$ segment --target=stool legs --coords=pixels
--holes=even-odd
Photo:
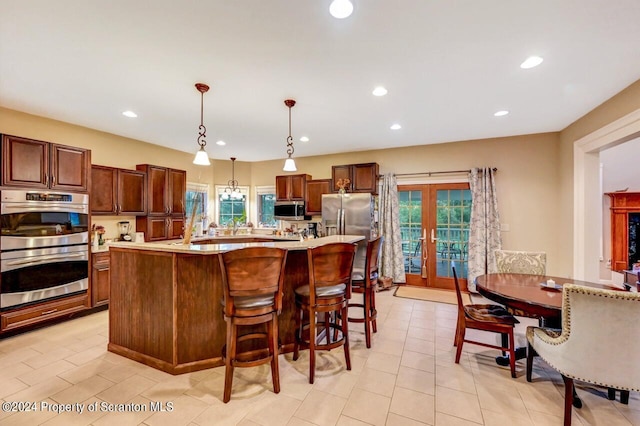
[[[231,321],[227,321],[226,345],[225,364],[225,379],[223,401],[226,403],[230,401],[233,377],[234,369],[234,361],[236,357],[237,339],[237,328]]]

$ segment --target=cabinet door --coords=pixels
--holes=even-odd
[[[148,191],[147,195],[148,199],[148,215],[153,216],[166,216],[169,212],[169,207],[167,201],[168,190],[167,185],[168,180],[167,175],[168,171],[165,167],[147,166]]]
[[[351,165],[342,165],[340,166],[332,166],[332,191],[337,193],[340,188],[337,185],[339,180],[352,179],[351,172]],[[349,192],[351,191],[351,184],[347,187],[344,188]]]
[[[285,201],[289,199],[290,176],[276,176],[276,201]]]
[[[378,163],[368,163],[366,164],[356,164],[352,166],[352,183],[351,188],[353,192],[361,192],[377,194],[378,192]]]
[[[290,175],[290,181],[289,196],[290,200],[303,201],[305,200],[306,190],[306,175]]]
[[[90,151],[85,149],[55,144],[50,145],[51,152],[50,187],[53,189],[79,191],[88,191],[88,172],[90,168]]]
[[[146,173],[141,171],[121,169],[118,171],[117,188],[118,197],[117,201],[118,205],[118,213],[122,215],[138,216],[146,214]]]
[[[186,180],[186,171],[181,170],[169,169],[168,172],[168,185],[169,193],[168,200],[169,214],[176,216],[184,215],[185,213]]]
[[[16,137],[3,134],[2,141],[2,185],[11,186],[16,186],[32,188],[47,188],[49,181],[49,173],[48,169],[49,159],[49,144],[46,142]]]
[[[305,215],[322,215],[322,194],[327,194],[331,193],[331,179],[322,179],[320,180],[311,180],[307,181],[306,186],[307,197],[305,205]]]
[[[109,303],[109,282],[110,278],[109,257],[109,252],[96,253],[92,255],[93,259],[93,265],[91,283],[91,298],[92,306],[97,306]]]
[[[171,217],[167,219],[168,223],[168,239],[182,238],[184,234],[185,220],[184,218]]]
[[[116,193],[117,195],[117,179],[118,169],[110,167],[93,165],[91,170],[90,210],[93,215],[112,215],[116,214],[117,204]]]
[[[145,241],[152,241],[165,240],[169,239],[168,232],[168,218],[165,216],[162,217],[158,216],[147,216],[145,222],[146,222],[145,237]]]

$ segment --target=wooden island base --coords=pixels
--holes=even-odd
[[[281,344],[281,353],[292,352],[295,338],[295,315],[294,288],[308,283],[308,274],[306,248],[333,242],[356,242],[364,238],[360,236],[331,236],[305,242],[282,242],[189,246],[173,246],[148,243],[121,243],[110,246],[111,275],[110,279],[109,336],[108,350],[126,357],[171,374],[180,374],[224,365],[221,348],[225,345],[226,329],[221,302],[223,294],[221,277],[217,253],[252,245],[280,246],[289,249],[285,271],[283,310],[279,318],[279,336]],[[244,350],[260,349],[257,347],[248,347]]]

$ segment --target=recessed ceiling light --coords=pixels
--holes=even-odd
[[[122,112],[123,115],[130,118],[136,118],[137,116],[138,115],[134,112],[129,110]]]
[[[494,116],[499,117],[504,116],[509,114],[509,111],[505,110],[501,110],[494,113]]]
[[[301,142],[308,142],[309,140],[309,138],[305,136],[302,136],[300,139]]]
[[[225,142],[221,140],[220,140],[216,142],[217,145],[222,146],[226,145],[226,142]]]
[[[381,86],[379,86],[375,88],[372,93],[375,96],[383,96],[387,94],[388,92],[386,88]]]
[[[396,123],[392,125],[391,124],[390,129],[394,130],[398,130],[401,129],[401,125]]]
[[[520,67],[524,69],[529,69],[535,67],[539,65],[543,62],[543,58],[542,58],[538,56],[529,56],[525,61],[521,63]]]
[[[353,10],[353,4],[348,0],[333,0],[329,7],[330,14],[334,17],[338,19],[343,19],[348,17],[352,14]]]

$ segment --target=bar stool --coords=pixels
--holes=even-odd
[[[380,254],[384,238],[380,236],[367,242],[365,263],[364,270],[353,269],[351,292],[363,294],[363,303],[349,303],[348,307],[357,307],[363,309],[363,318],[358,318],[349,317],[348,322],[364,323],[365,331],[365,340],[367,349],[371,347],[371,328],[374,333],[378,331],[376,322],[377,312],[375,305],[375,293],[378,277],[378,267]]]
[[[301,347],[308,347],[310,352],[310,368],[309,383],[313,385],[315,370],[315,350],[330,350],[343,345],[347,370],[351,370],[348,336],[348,321],[339,318],[348,318],[348,300],[350,296],[350,285],[353,268],[353,263],[357,246],[349,243],[334,243],[307,249],[307,254],[309,277],[309,284],[295,288],[296,317],[296,340],[294,344],[294,360],[299,359],[299,351]],[[305,338],[305,330],[308,330],[308,339]],[[323,314],[321,318],[315,315],[319,313]],[[321,343],[322,339],[326,339],[326,343]]]
[[[225,321],[227,325],[226,344],[222,350],[226,368],[223,400],[226,404],[230,400],[234,367],[251,367],[271,362],[271,369],[274,393],[280,392],[278,357],[278,317],[282,308],[284,273],[287,251],[283,249],[268,247],[249,247],[218,254],[223,286],[224,298],[222,302]],[[268,349],[255,349],[252,345],[249,351],[238,353],[238,343],[255,339],[267,339]],[[244,326],[254,326],[266,323],[266,332],[262,332],[256,327],[251,327],[246,334],[239,335],[238,328]]]

